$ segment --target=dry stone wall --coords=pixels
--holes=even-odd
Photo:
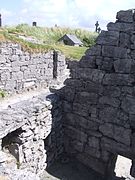
[[[37,174],[41,173],[44,169],[50,165],[56,158],[58,158],[63,151],[63,137],[62,122],[61,103],[56,95],[49,92],[46,92],[32,98],[16,103],[12,104],[5,107],[0,110],[0,145],[1,149],[0,154],[0,163],[1,167],[6,167],[14,170],[18,168],[27,170]]]
[[[7,42],[5,43],[1,43],[0,46],[0,89],[4,89],[6,91],[10,94],[16,93],[20,93],[25,90],[27,91],[28,90],[46,87],[49,86],[56,84],[60,84],[66,77],[66,69],[65,58],[62,54],[55,51],[51,51],[47,53],[31,54],[27,52],[22,51],[20,45]]]
[[[69,74],[64,56],[60,52],[52,51],[45,53],[33,54],[22,51],[21,46],[10,42],[0,43],[0,91],[2,90],[11,96],[4,100],[1,97],[0,110],[0,178],[5,178],[10,180],[15,179],[21,180],[32,179],[39,180],[39,177],[34,174],[41,174],[45,168],[49,167],[51,163],[62,154],[64,148],[63,141],[62,116],[62,111],[61,102],[58,95],[52,94],[49,89],[57,85],[62,85],[63,82]]]
[[[82,58],[79,63],[73,62],[75,63],[70,62],[69,66],[71,70],[71,78],[66,80],[66,85],[63,89],[64,95],[62,96],[63,100],[64,114],[64,126],[65,134],[64,139],[66,151],[90,167],[104,175],[112,172],[115,166],[116,158],[118,154],[132,159],[131,175],[135,177],[135,148],[134,144],[135,140],[135,14],[134,10],[119,11],[116,17],[117,19],[115,23],[110,22],[107,26],[108,31],[102,31],[98,37],[95,46],[87,50],[85,54]]]

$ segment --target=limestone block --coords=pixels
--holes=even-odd
[[[84,92],[80,92],[76,93],[74,100],[75,103],[88,104],[97,104],[97,101],[98,95],[94,93],[91,93],[83,91]]]
[[[90,93],[100,94],[102,87],[102,85],[101,84],[90,81],[85,81],[85,85],[84,83],[85,89],[84,90]]]
[[[103,46],[102,49],[102,56],[107,57],[120,58],[124,58],[122,59],[127,58],[127,49],[126,48],[111,46]]]
[[[85,148],[84,152],[88,155],[96,158],[100,158],[101,154],[100,150],[98,148],[94,148],[88,145],[86,145]]]
[[[0,61],[1,65],[3,62],[5,64],[7,60],[6,56],[0,55]]]
[[[78,68],[76,72],[75,73],[75,77],[73,74],[73,78],[74,77],[78,79],[78,78],[86,80],[89,80],[96,83],[101,83],[104,75],[105,74],[104,71],[102,71],[97,69],[83,68]]]
[[[77,140],[81,142],[86,142],[87,140],[87,134],[84,132],[77,129],[73,127],[70,127],[70,126],[65,129],[65,134],[72,138],[73,140]]]
[[[80,67],[89,68],[87,67],[92,68],[96,68],[96,56],[89,56],[85,55],[87,56],[83,56],[79,62]]]
[[[131,128],[135,128],[135,114],[129,114],[129,119]]]
[[[19,71],[20,72],[12,72],[12,79],[15,80],[22,80],[23,78],[23,72]]]
[[[73,140],[71,143],[71,147],[78,152],[83,152],[84,150],[84,143],[79,141]]]
[[[101,54],[101,46],[100,45],[96,45],[90,48],[91,49],[86,50],[85,54],[87,55],[85,56],[100,56]]]
[[[131,46],[130,43],[131,45],[130,39],[130,35],[126,33],[121,32],[120,35],[120,42],[119,43],[120,47],[129,48],[129,50]]]
[[[13,56],[9,56],[9,58],[11,62],[18,61],[19,60],[19,56],[17,55],[11,55]]]
[[[121,10],[122,11],[117,12],[116,18],[117,18],[119,22],[125,22],[132,23],[134,19],[133,20],[134,10],[129,10],[125,11]]]
[[[96,43],[100,45],[106,45],[111,46],[109,45],[114,46],[118,46],[119,40],[119,32],[115,31],[101,31],[101,32],[97,38]]]
[[[130,95],[127,95],[123,100],[121,106],[123,110],[127,113],[131,114],[135,114],[135,97]]]
[[[11,79],[10,75],[10,71],[6,70],[0,73],[1,77],[1,81],[7,81]]]
[[[115,97],[119,97],[121,93],[121,91],[119,87],[113,86],[103,86],[102,89],[102,91],[101,91],[104,96]]]
[[[129,129],[127,129],[121,126],[113,125],[115,124],[106,123],[102,125],[99,127],[100,132],[104,133],[102,134],[113,139],[128,146],[130,146],[131,140],[131,130]]]
[[[101,64],[97,67],[99,67],[99,69],[104,70],[108,72],[113,72],[114,71],[113,68],[113,59],[108,57],[104,57]]]
[[[114,66],[115,72],[120,73],[130,73],[131,71],[131,69],[133,61],[130,59],[121,59],[114,61]]]
[[[120,106],[120,102],[117,98],[113,98],[108,96],[101,96],[103,97],[99,98],[99,103],[105,105],[110,105],[114,107],[119,107]]]
[[[133,82],[134,84],[134,80],[133,76],[132,76],[129,74],[117,74],[114,73],[110,74],[105,74],[104,78],[103,79],[103,85],[113,85],[117,86],[115,85],[124,86],[131,86],[132,84]]]
[[[104,150],[106,150],[113,153],[120,154],[128,154],[129,152],[129,155],[131,151],[130,147],[125,144],[123,144],[112,139],[113,138],[102,137],[101,140],[101,148]]]
[[[67,113],[67,112],[71,112],[72,110],[72,104],[66,101],[63,101],[62,108],[63,106],[63,111]]]
[[[74,103],[73,104],[73,109],[74,113],[75,113],[82,116],[87,117],[89,114],[89,106],[84,104]]]
[[[114,23],[110,22],[111,23],[108,23],[107,27],[108,31],[113,31],[124,32],[128,33],[134,31],[134,27],[133,23],[118,22]]]
[[[94,131],[98,130],[99,126],[99,123],[95,121],[93,121],[89,119],[87,123],[87,130],[88,128],[91,132],[91,130],[96,130]]]
[[[100,139],[96,137],[92,136],[89,136],[88,141],[89,148],[90,147],[94,147],[92,148],[100,149]]]

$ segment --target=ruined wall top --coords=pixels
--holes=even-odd
[[[65,56],[60,53],[61,52],[52,51],[45,53],[32,54],[27,52],[24,52],[19,44],[17,44],[9,42],[2,42],[4,43],[0,43],[0,90],[4,90],[6,91],[10,94],[16,93],[20,93],[27,90],[33,90],[39,88],[44,88],[48,86],[51,86],[55,84],[59,84],[63,82],[66,77],[66,69]]]
[[[115,23],[111,22],[107,25],[107,31],[102,31],[98,37],[95,46],[87,50],[85,54],[81,59],[79,63],[72,63],[71,68],[71,78],[66,81],[66,86],[65,90],[66,94],[64,98],[65,124],[66,133],[67,151],[76,153],[76,157],[87,165],[103,174],[107,172],[107,168],[109,168],[109,164],[113,164],[110,169],[115,168],[115,163],[110,161],[118,155],[118,154],[132,159],[131,175],[135,177],[135,148],[134,144],[135,140],[135,14],[134,10],[128,10],[126,11],[119,11],[116,17],[117,19]],[[70,96],[66,96],[69,92]]]

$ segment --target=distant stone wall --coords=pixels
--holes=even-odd
[[[90,167],[104,175],[114,170],[117,155],[119,154],[132,159],[131,175],[135,177],[135,15],[134,10],[130,10],[126,11],[121,11],[117,13],[117,21],[114,23],[110,23],[107,25],[108,31],[102,31],[98,37],[95,46],[87,50],[85,54],[79,62],[69,62],[69,66],[71,70],[71,78],[65,81],[66,86],[63,89],[63,104],[64,112],[65,148],[67,152],[81,161]]]
[[[49,86],[56,84],[60,84],[66,77],[66,68],[65,59],[64,55],[61,54],[55,51],[51,51],[47,53],[31,54],[27,52],[25,52],[21,50],[21,46],[18,44],[11,43],[7,42],[8,43],[0,43],[0,89],[4,89],[6,91],[10,94],[17,93],[21,93],[22,91],[46,87]]]
[[[6,107],[3,107],[0,111],[0,166],[5,168],[14,169],[18,168],[27,170],[37,174],[40,173],[47,167],[56,159],[58,158],[63,151],[63,139],[62,120],[61,103],[58,96],[49,92],[46,92],[29,99],[20,101],[21,102],[10,104]]]

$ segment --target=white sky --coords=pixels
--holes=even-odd
[[[53,26],[56,24],[59,26],[74,27],[78,27],[91,29],[95,29],[95,22],[98,21],[100,25],[101,29],[105,29],[107,24],[108,23],[112,21],[114,22],[115,21],[116,13],[120,10],[124,10],[131,9],[135,8],[135,0],[0,0],[0,12],[2,15],[3,25],[12,25],[21,23],[25,23],[32,24],[33,21],[37,21],[38,26]]]

